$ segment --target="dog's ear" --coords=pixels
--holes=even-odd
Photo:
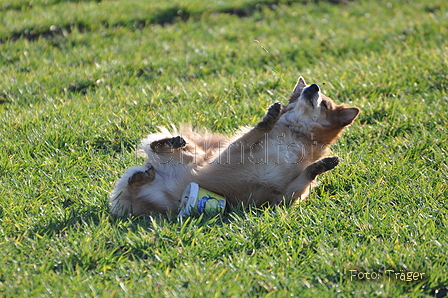
[[[295,102],[300,96],[302,92],[302,90],[306,87],[306,83],[303,77],[301,76],[300,76],[292,93],[289,100],[289,103]]]
[[[345,107],[339,110],[338,111],[338,119],[340,123],[341,126],[344,127],[351,124],[355,119],[358,115],[360,111],[360,109],[356,107],[352,107],[346,108]]]

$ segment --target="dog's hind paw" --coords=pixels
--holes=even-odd
[[[136,186],[141,185],[152,182],[155,178],[156,173],[155,169],[152,166],[147,169],[148,170],[135,172],[128,180],[128,184],[131,186]]]
[[[167,150],[176,149],[184,147],[186,143],[185,139],[180,136],[175,136],[177,137],[169,138],[165,138],[160,140],[154,141],[150,144],[151,149],[155,152],[163,152]]]
[[[180,136],[176,136],[178,137],[174,137],[169,141],[174,149],[177,149],[185,146],[186,145],[186,141]]]

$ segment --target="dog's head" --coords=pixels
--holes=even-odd
[[[315,138],[325,138],[329,140],[321,140],[327,143],[332,143],[337,137],[344,127],[351,124],[360,112],[359,108],[355,107],[348,107],[343,104],[337,105],[328,97],[320,93],[320,87],[316,84],[307,85],[304,79],[300,77],[290,97],[289,103],[287,110],[293,112],[294,117],[289,117],[292,125],[296,124],[299,126],[303,126],[307,127],[307,131]]]

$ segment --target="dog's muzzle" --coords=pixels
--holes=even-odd
[[[306,87],[302,90],[301,97],[303,97],[304,100],[308,102],[315,108],[318,106],[319,97],[319,93],[320,89],[318,85],[317,84],[313,84]]]

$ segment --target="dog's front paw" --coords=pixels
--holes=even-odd
[[[130,186],[141,185],[152,182],[155,178],[156,173],[155,169],[151,166],[151,167],[144,171],[140,171],[136,172],[128,179],[128,183]]]
[[[283,106],[280,102],[277,102],[270,106],[267,112],[267,116],[271,117],[272,119],[276,121],[280,118]]]
[[[266,114],[263,119],[258,125],[259,128],[266,129],[271,129],[276,123],[280,118],[282,114],[282,111],[283,107],[281,103],[277,102],[272,105],[269,108]]]
[[[317,161],[307,167],[306,170],[308,173],[309,179],[314,180],[316,176],[328,171],[334,168],[339,164],[340,160],[340,158],[336,156],[332,157],[327,157]]]
[[[330,170],[334,168],[339,164],[340,160],[341,159],[337,156],[332,156],[334,157],[328,157],[321,159],[323,160],[318,161],[322,164],[326,171]]]

